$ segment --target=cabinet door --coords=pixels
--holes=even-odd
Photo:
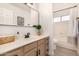
[[[24,55],[26,56],[37,56],[38,55],[37,52],[37,48],[36,48],[32,50],[31,50]]]
[[[45,44],[40,44],[42,45],[38,46],[38,56],[45,56]]]
[[[24,54],[25,54],[29,51],[35,48],[37,48],[37,42],[33,42],[29,44],[24,46]]]
[[[45,40],[45,55],[48,56],[49,54],[49,41],[47,37]]]
[[[23,48],[19,48],[19,49],[14,50],[5,54],[5,56],[23,56]]]

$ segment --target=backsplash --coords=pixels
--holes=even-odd
[[[19,32],[21,36],[22,35],[29,33],[27,32],[30,32],[32,36],[33,35],[36,33],[34,28],[28,27],[21,27],[9,26],[0,26],[0,36],[5,35],[16,35],[18,31]]]

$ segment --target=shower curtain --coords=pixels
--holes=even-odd
[[[55,28],[57,27],[58,28],[59,25],[60,25],[60,28],[62,25],[60,25],[61,24],[61,22],[59,24],[57,23],[57,24],[55,23],[55,24],[53,24],[54,27],[53,27],[55,31],[53,31],[54,32],[54,39],[61,39],[59,41],[61,40],[63,44],[62,45],[64,45],[65,44],[65,47],[70,48],[70,49],[74,49],[74,47],[76,42],[75,38],[77,33],[77,21],[76,21],[76,17],[77,17],[78,10],[77,7],[71,8],[71,9],[62,10],[62,11],[56,12],[53,14],[54,15],[54,19],[55,17],[59,17],[64,15],[70,15],[70,20],[68,21],[68,29],[67,29],[68,31],[67,31],[67,35],[65,36],[65,33],[62,32],[62,36],[60,38],[57,38],[57,35],[60,36],[61,35],[61,33],[57,33],[59,30],[56,31],[56,29]],[[66,43],[63,42],[66,41]],[[57,26],[54,25],[56,24]],[[59,43],[61,43],[60,41]],[[56,34],[58,34],[56,35]],[[58,25],[57,24],[58,24]],[[64,27],[65,28],[65,27]],[[60,30],[61,30],[61,29]],[[56,31],[56,32],[55,31]],[[56,33],[56,34],[55,34]],[[64,36],[63,36],[64,35]],[[65,36],[65,37],[64,36]],[[69,47],[68,47],[69,46]]]
[[[77,39],[76,41],[77,29],[77,22],[76,18],[78,15],[78,11],[77,7],[73,7],[75,8],[71,8],[70,11],[70,17],[71,21],[68,23],[70,23],[70,27],[71,27],[69,30],[69,35],[67,35],[71,38],[67,40],[69,41],[68,42],[71,44],[76,45]]]

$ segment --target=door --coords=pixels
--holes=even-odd
[[[23,56],[23,47],[17,49],[4,54],[6,56]]]
[[[45,56],[45,44],[42,44],[38,46],[38,56]]]
[[[45,38],[45,56],[48,56],[49,54],[49,38]]]
[[[37,56],[38,55],[37,52],[37,48],[36,48],[32,50],[31,50],[24,55],[26,56]]]

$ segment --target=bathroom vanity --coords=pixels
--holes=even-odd
[[[9,43],[1,45],[0,46],[0,55],[3,56],[47,56],[49,51],[49,36],[47,35],[39,35],[41,36],[37,36],[33,38],[32,36],[32,38],[22,39],[23,38],[19,39],[18,39],[14,42]]]

